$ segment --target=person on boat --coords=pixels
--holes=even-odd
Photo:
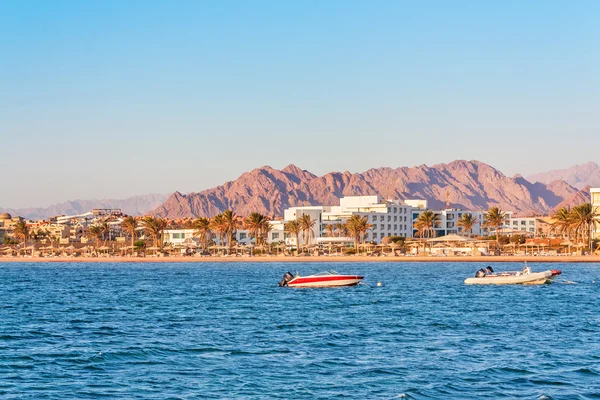
[[[476,273],[475,277],[478,278],[480,278],[485,277],[486,273],[484,269],[480,268]]]
[[[530,268],[526,263],[523,269],[523,274],[529,274],[531,273],[531,269]]]
[[[486,275],[493,275],[494,273],[494,272],[491,266],[488,265],[485,270]]]

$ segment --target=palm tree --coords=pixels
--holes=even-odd
[[[262,234],[265,227],[265,221],[268,221],[265,216],[257,212],[253,212],[245,219],[244,224],[245,228],[250,232],[250,236],[255,239],[255,243],[258,245],[261,244]]]
[[[29,228],[24,220],[20,220],[14,224],[13,229],[13,235],[23,240],[23,248],[27,248],[27,242],[30,237],[30,232]]]
[[[259,235],[260,241],[262,244],[266,244],[267,242],[269,231],[270,233],[273,228],[269,220],[266,216],[265,218],[262,222],[259,231]]]
[[[231,210],[225,210],[222,215],[223,215],[223,221],[225,232],[227,236],[227,244],[231,252],[231,248],[233,244],[233,238],[239,228],[241,228],[243,224],[240,218]]]
[[[591,204],[592,203],[584,203],[574,207],[571,211],[571,215],[572,225],[576,235],[576,238],[578,241],[580,236],[588,244],[590,244],[591,229],[597,222],[597,218],[600,214],[595,213]]]
[[[98,249],[98,243],[101,239],[104,234],[104,230],[102,226],[100,225],[92,225],[87,229],[86,236],[89,239],[93,239],[94,241],[94,250],[97,255]]]
[[[367,231],[372,228],[373,225],[368,222],[368,218],[365,216],[353,215],[346,221],[346,228],[349,233],[354,239],[354,246],[356,250],[358,250],[358,246],[363,239]]]
[[[138,227],[138,223],[136,219],[132,216],[127,216],[129,217],[124,218],[120,225],[122,230],[128,234],[131,238],[131,245],[132,251],[134,248],[135,239],[136,233],[136,228]]]
[[[434,211],[426,210],[419,215],[415,224],[421,226],[423,235],[424,238],[433,237],[435,236],[435,228],[436,224],[440,217],[433,212]]]
[[[335,223],[334,225],[336,230],[338,233],[338,237],[340,237],[343,235],[347,235],[347,233],[346,224],[342,223]]]
[[[463,228],[462,230],[463,236],[466,232],[470,238],[472,232],[472,228],[479,222],[477,217],[470,213],[466,213],[461,216],[461,217],[457,223],[458,226]]]
[[[325,230],[327,231],[328,237],[333,237],[334,235],[335,225],[330,223],[325,225]]]
[[[305,240],[305,245],[308,245],[311,237],[313,236],[313,229],[315,225],[316,221],[316,220],[311,219],[310,215],[306,214],[304,214],[299,218],[299,222],[303,231]]]
[[[284,228],[285,232],[295,235],[296,239],[296,245],[298,252],[300,247],[299,244],[299,238],[301,231],[302,233],[302,228],[298,220],[292,220],[285,223]]]
[[[554,221],[551,226],[559,231],[562,235],[567,234],[567,240],[571,238],[572,217],[573,217],[569,210],[565,207],[562,207],[555,212],[552,217]]]
[[[493,228],[496,233],[496,238],[497,248],[500,249],[500,244],[499,239],[501,227],[503,226],[506,215],[500,208],[496,207],[492,207],[484,216],[484,222],[483,226],[489,228]]]
[[[211,231],[211,224],[210,220],[204,217],[199,217],[194,219],[191,226],[194,230],[194,235],[199,237],[203,244],[203,251],[206,252],[208,245],[208,241],[210,237]]]
[[[223,214],[221,213],[212,218],[210,221],[210,225],[209,226],[212,232],[218,232],[220,245],[224,246],[226,228]]]
[[[142,219],[142,225],[144,229],[145,234],[153,238],[155,248],[156,247],[162,248],[162,238],[163,232],[167,226],[167,220],[157,217],[147,216]]]

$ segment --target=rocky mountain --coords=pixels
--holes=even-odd
[[[283,209],[293,206],[316,205],[338,205],[340,197],[348,195],[380,195],[389,199],[427,199],[431,208],[444,208],[447,193],[451,207],[478,210],[485,210],[492,206],[498,206],[505,210],[512,210],[522,215],[546,213],[563,201],[574,195],[578,191],[563,181],[555,181],[548,184],[531,182],[520,176],[508,177],[483,162],[458,160],[447,164],[396,168],[376,168],[360,173],[332,172],[320,177],[292,165],[280,170],[265,166],[243,174],[237,179],[211,189],[189,194],[174,193],[150,214],[171,218],[203,216],[213,216],[228,208],[243,216],[255,211],[268,215],[283,215]]]
[[[579,205],[583,203],[587,203],[591,202],[590,186],[586,186],[572,196],[566,199],[555,207],[553,211],[557,210],[560,208],[565,207],[569,209]]]
[[[586,186],[596,187],[600,187],[600,167],[594,162],[590,162],[580,165],[576,165],[566,169],[549,171],[532,175],[526,179],[532,182],[550,183],[555,180],[562,180],[574,187],[578,189],[582,189]]]
[[[142,215],[162,204],[168,197],[168,195],[158,194],[134,196],[126,199],[117,200],[113,199],[87,200],[75,200],[57,204],[44,208],[5,209],[0,208],[0,212],[7,212],[14,216],[22,216],[31,220],[45,219],[51,216],[64,215],[75,215],[87,212],[95,208],[120,208],[125,214],[132,215]]]

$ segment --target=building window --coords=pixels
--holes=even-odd
[[[247,238],[247,234],[245,232],[241,232],[240,235],[240,240],[243,240]]]
[[[395,224],[394,227],[394,231],[397,231],[397,224]]]
[[[374,215],[372,218],[374,223],[375,222],[377,221],[377,216]]]
[[[385,225],[383,224],[380,225],[380,230],[384,230],[385,229]]]
[[[522,226],[525,226],[526,225],[526,221],[522,220],[521,223]]]
[[[279,232],[273,232],[272,235],[272,240],[279,239]]]
[[[392,221],[391,220],[391,216],[388,216],[387,219],[388,222]]]
[[[173,239],[185,239],[185,233],[173,233],[172,236]]]
[[[535,225],[535,221],[529,221],[529,225]]]
[[[380,216],[380,222],[383,222],[385,218],[384,216]]]

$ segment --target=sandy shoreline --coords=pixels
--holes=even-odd
[[[354,256],[341,256],[337,257],[321,256],[284,257],[280,256],[255,256],[251,257],[108,257],[54,257],[50,258],[46,257],[0,257],[0,263],[111,263],[227,263],[248,262],[271,263],[321,263],[326,262],[341,263],[390,262],[437,262],[488,263],[521,262],[539,263],[543,262],[558,263],[600,263],[600,256],[489,256],[479,257],[475,256],[421,257],[376,257]]]

